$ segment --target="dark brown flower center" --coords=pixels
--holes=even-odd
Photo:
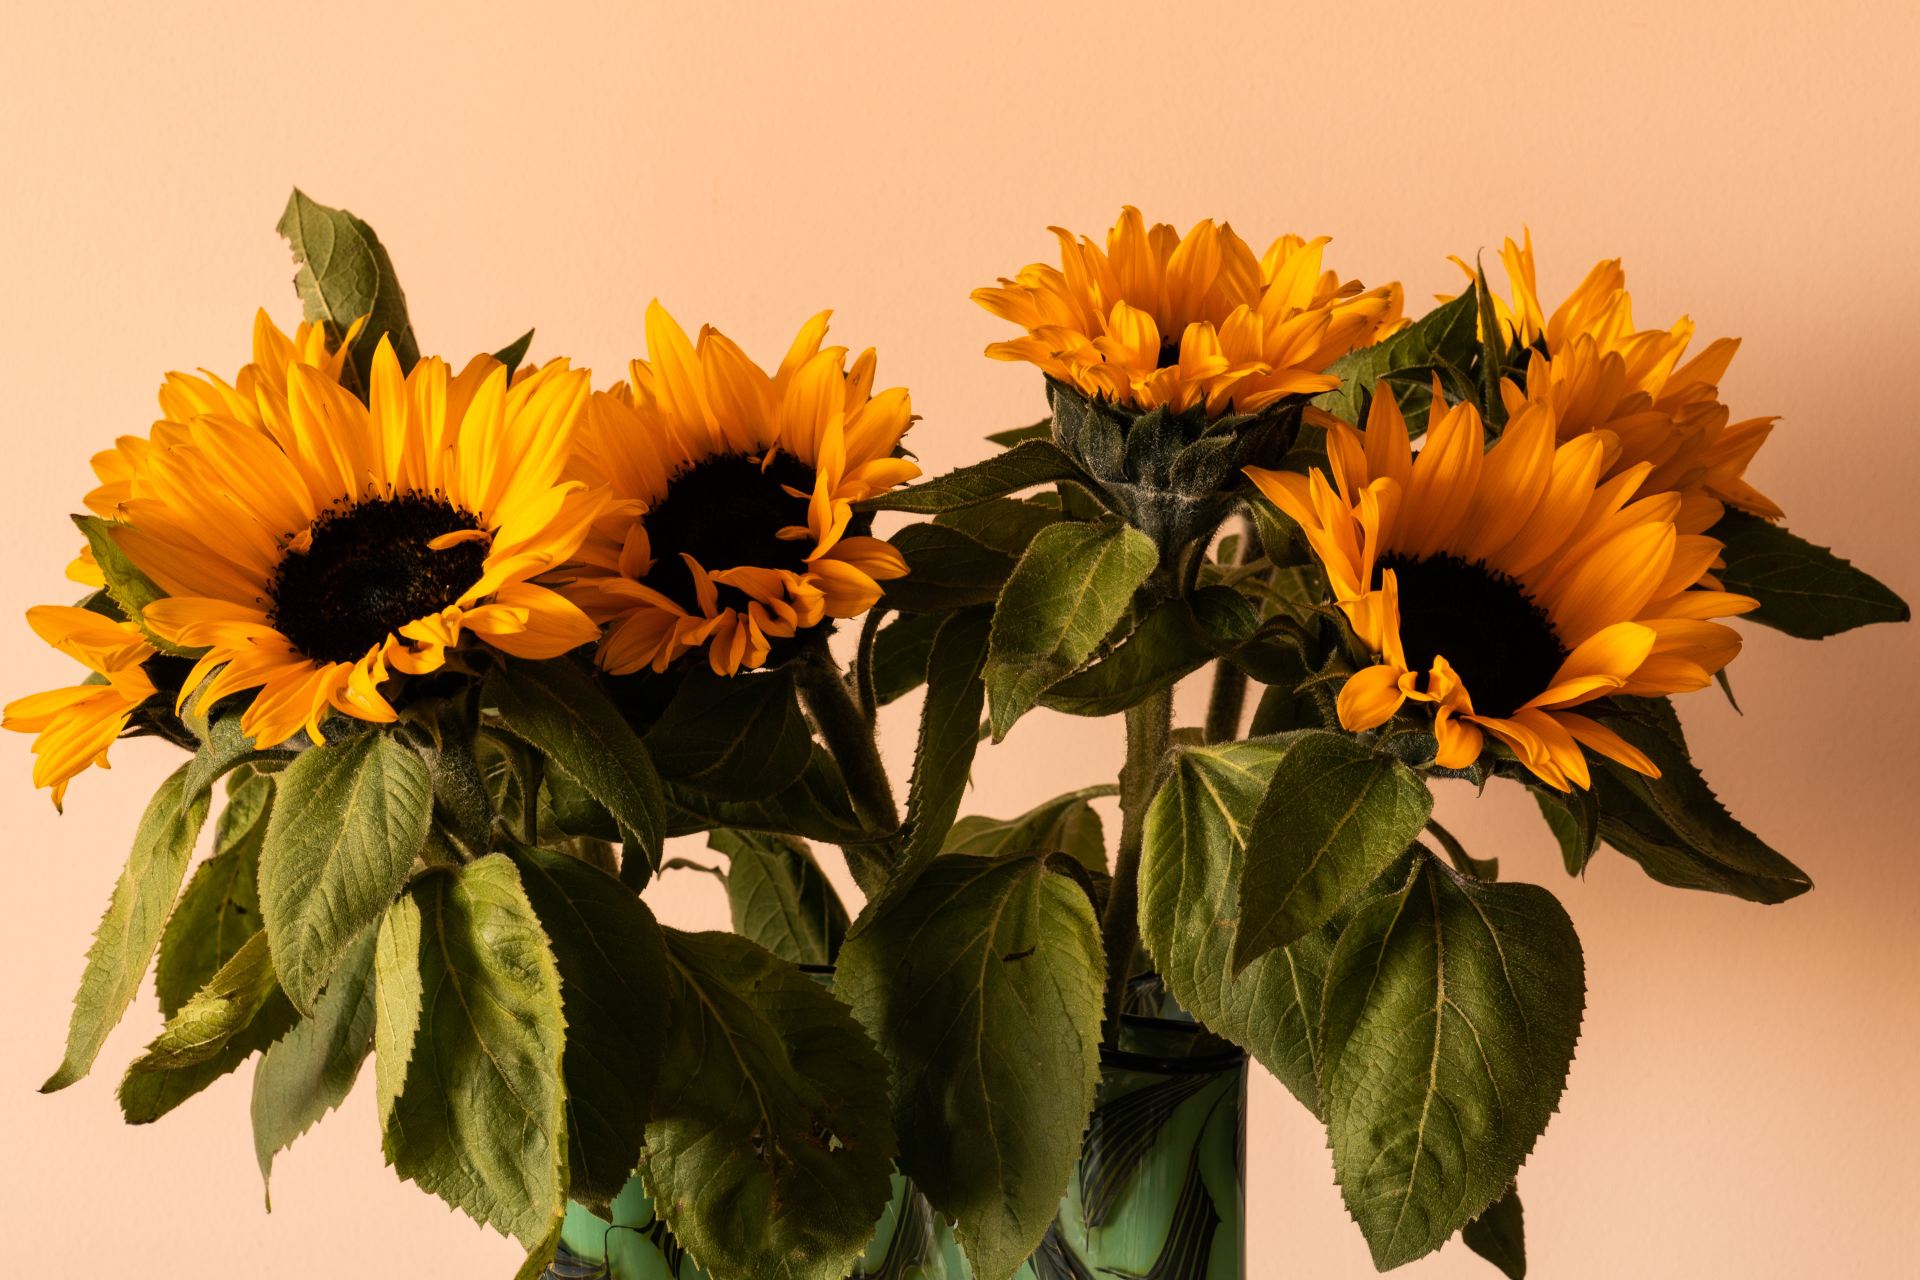
[[[1436,656],[1443,656],[1463,680],[1478,714],[1503,718],[1546,689],[1568,653],[1543,610],[1530,599],[1516,581],[1481,564],[1450,555],[1413,558],[1392,553],[1381,560],[1381,568],[1395,571],[1399,588],[1400,633],[1409,669],[1425,673]]]
[[[455,601],[482,576],[488,543],[474,539],[437,552],[426,544],[441,535],[480,527],[474,517],[435,495],[412,494],[353,503],[327,512],[314,523],[308,548],[285,555],[268,587],[272,625],[306,656],[318,662],[354,662],[408,622],[437,613]]]
[[[689,554],[708,572],[746,565],[803,572],[814,542],[810,539],[780,539],[780,529],[807,525],[808,501],[786,492],[787,487],[810,494],[815,480],[814,469],[789,454],[779,453],[764,469],[759,459],[738,455],[715,455],[685,466],[670,479],[666,494],[642,516],[654,565],[642,581],[697,615],[701,611],[692,574],[681,555]],[[737,589],[720,585],[721,604],[744,609],[747,597]]]
[[[1176,335],[1162,339],[1157,360],[1157,368],[1163,369],[1173,367],[1179,364],[1181,349],[1181,336]]]

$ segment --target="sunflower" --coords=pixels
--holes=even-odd
[[[1645,462],[1651,468],[1640,492],[1676,491],[1684,498],[1678,527],[1689,533],[1711,529],[1728,506],[1769,519],[1780,518],[1783,510],[1744,479],[1745,470],[1772,430],[1772,416],[1735,421],[1719,397],[1719,384],[1739,346],[1738,339],[1719,338],[1690,359],[1684,358],[1696,330],[1685,316],[1668,329],[1636,329],[1623,269],[1618,259],[1599,262],[1550,316],[1544,313],[1536,283],[1534,253],[1529,230],[1521,246],[1506,239],[1501,252],[1514,297],[1494,302],[1504,334],[1530,348],[1523,382],[1502,385],[1503,398],[1510,415],[1527,403],[1551,407],[1562,439],[1603,430],[1618,438],[1607,474],[1616,475]]]
[[[1410,701],[1432,707],[1438,765],[1462,769],[1478,759],[1490,734],[1537,776],[1561,790],[1590,784],[1583,746],[1643,773],[1658,774],[1647,758],[1604,725],[1573,709],[1609,694],[1657,696],[1702,688],[1739,651],[1738,633],[1712,620],[1757,607],[1751,598],[1698,587],[1722,544],[1676,527],[1683,500],[1676,491],[1645,491],[1651,464],[1637,462],[1609,478],[1603,474],[1614,443],[1606,432],[1581,434],[1558,444],[1552,409],[1540,403],[1525,405],[1489,450],[1478,410],[1465,402],[1437,414],[1417,455],[1397,404],[1384,382],[1377,390],[1364,434],[1337,422],[1326,437],[1332,475],[1317,469],[1309,476],[1247,468],[1257,487],[1299,525],[1326,572],[1334,598],[1375,663],[1349,678],[1337,700],[1341,724],[1356,733],[1381,725]]]
[[[293,359],[256,369],[250,396],[213,388],[219,404],[156,432],[113,503],[116,539],[132,561],[169,594],[145,608],[145,622],[160,638],[204,652],[181,688],[182,706],[196,694],[202,703],[258,689],[242,718],[243,731],[264,747],[304,730],[317,742],[330,711],[380,723],[397,718],[383,687],[394,677],[435,671],[467,631],[509,655],[550,658],[597,638],[597,628],[572,603],[532,580],[570,558],[605,499],[561,474],[588,393],[588,376],[557,361],[510,381],[504,365],[483,355],[454,376],[440,359],[423,359],[405,376],[384,340],[372,361],[367,405],[345,391],[327,369]]]
[[[35,734],[33,779],[35,787],[50,787],[55,808],[61,808],[68,782],[91,766],[108,767],[107,753],[135,710],[156,692],[142,664],[156,652],[133,624],[115,620],[84,608],[46,605],[28,609],[27,620],[44,641],[82,663],[97,677],[89,682],[30,695],[7,704],[1,724],[6,729]]]
[[[1182,238],[1166,223],[1147,228],[1138,209],[1128,206],[1110,231],[1104,251],[1089,239],[1052,227],[1061,247],[1061,267],[1035,264],[971,295],[986,310],[1027,330],[1027,336],[987,347],[993,358],[1030,362],[1088,395],[1144,410],[1165,405],[1179,412],[1204,403],[1208,413],[1254,413],[1288,395],[1309,395],[1335,388],[1340,379],[1324,372],[1335,360],[1393,330],[1401,320],[1402,292],[1398,284],[1369,289],[1320,269],[1326,238],[1280,237],[1260,257],[1227,225],[1202,220]]]
[[[186,424],[205,413],[223,414],[263,428],[260,395],[285,403],[287,370],[293,364],[305,365],[331,381],[339,382],[348,347],[364,323],[356,320],[336,349],[328,350],[324,326],[302,321],[291,338],[261,309],[256,312],[252,336],[252,358],[230,383],[203,369],[200,376],[178,372],[168,373],[157,394],[162,414],[147,436],[125,435],[90,460],[99,484],[84,497],[87,508],[100,517],[115,520],[152,448],[185,438]],[[104,586],[104,579],[90,549],[84,547],[67,569],[68,579],[96,588]]]
[[[682,654],[705,645],[710,668],[722,676],[767,664],[776,643],[831,619],[857,616],[881,598],[881,582],[902,576],[907,566],[892,546],[868,535],[852,504],[918,476],[919,468],[896,454],[913,419],[906,389],[872,390],[876,357],[870,348],[846,367],[846,348],[821,346],[829,313],[818,313],[803,326],[775,373],[769,375],[717,330],[703,328],[695,344],[657,301],[648,306],[645,330],[649,359],[632,361],[629,382],[593,395],[575,455],[575,476],[610,488],[615,502],[594,526],[564,591],[607,629],[599,662],[612,674],[664,669]]]

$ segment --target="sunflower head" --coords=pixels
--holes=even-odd
[[[870,348],[848,364],[846,348],[824,346],[827,312],[808,320],[773,373],[768,374],[727,337],[708,327],[693,341],[656,301],[645,318],[648,359],[632,361],[628,382],[592,396],[573,466],[576,478],[610,490],[612,503],[594,525],[563,591],[606,628],[599,663],[613,674],[663,670],[689,651],[704,649],[711,670],[724,676],[776,662],[806,632],[864,612],[880,599],[883,582],[906,573],[898,551],[867,533],[869,521],[852,506],[920,474],[900,453],[900,439],[913,421],[908,394],[899,387],[874,393],[875,355]]]
[[[1349,731],[1369,731],[1408,709],[1431,722],[1440,767],[1462,769],[1478,760],[1489,738],[1504,745],[1531,772],[1557,789],[1589,785],[1585,747],[1643,772],[1655,772],[1646,757],[1579,707],[1611,695],[1663,695],[1702,688],[1739,651],[1739,635],[1714,619],[1753,609],[1753,599],[1699,586],[1721,550],[1718,541],[1679,528],[1682,499],[1675,491],[1646,491],[1647,463],[1606,474],[1616,444],[1607,432],[1583,433],[1561,443],[1550,406],[1525,405],[1490,449],[1477,411],[1470,403],[1448,407],[1437,383],[1430,427],[1417,454],[1390,388],[1380,385],[1364,433],[1337,422],[1328,432],[1329,469],[1305,475],[1250,469],[1254,484],[1300,527],[1370,664],[1346,681],[1338,700],[1339,719]]]
[[[36,787],[50,787],[55,808],[61,808],[68,783],[91,766],[108,767],[108,751],[135,713],[157,691],[144,665],[156,652],[132,623],[117,620],[85,608],[45,605],[28,610],[28,624],[47,643],[81,663],[91,674],[85,682],[19,698],[5,706],[3,725],[6,729],[35,734],[33,779]]]

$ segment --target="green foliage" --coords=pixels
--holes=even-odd
[[[1126,525],[1111,521],[1093,524],[1063,523],[1048,527],[1035,537],[1005,586],[993,617],[988,659],[984,674],[994,738],[998,742],[1046,690],[1079,667],[1130,609],[1135,591],[1145,583],[1158,563],[1158,554],[1148,537]]]
[[[1025,499],[997,498],[936,517],[937,526],[956,530],[1017,562],[1038,534],[1049,527],[1069,520],[1056,494],[1042,493]]]
[[[144,624],[145,607],[166,594],[131,561],[112,535],[112,523],[94,515],[74,515],[72,519],[83,535],[104,578],[106,594],[126,618],[138,626],[143,637],[163,652],[178,655],[191,655],[200,651],[183,648],[161,637]]]
[[[1462,1241],[1475,1253],[1489,1261],[1510,1280],[1525,1280],[1527,1269],[1524,1240],[1522,1205],[1516,1187],[1509,1187],[1505,1194],[1476,1219],[1466,1225],[1461,1232]]]
[[[560,979],[567,1034],[563,1061],[571,1196],[587,1204],[604,1205],[617,1195],[638,1163],[644,1128],[658,1078],[667,1025],[666,960],[660,930],[647,906],[617,878],[563,853],[515,845],[509,850],[527,897],[549,942]]]
[[[1606,759],[1597,760],[1593,773],[1593,791],[1600,810],[1599,833],[1605,842],[1637,862],[1654,880],[1677,887],[1708,890],[1762,903],[1780,903],[1812,888],[1809,876],[1732,817],[1692,762],[1679,720],[1665,699],[1617,699],[1618,712],[1606,724],[1649,756],[1662,775],[1651,779]]]
[[[954,855],[937,858],[910,888],[887,904],[843,949],[835,985],[874,1034],[894,1069],[901,1169],[956,1227],[968,1258],[981,1280],[1006,1280],[1038,1245],[1055,1215],[1073,1167],[1099,1075],[1099,1034],[1105,966],[1092,907],[1078,882],[1035,855],[992,859]]]
[[[374,958],[380,930],[370,927],[356,939],[318,1000],[313,1017],[298,1021],[286,1035],[268,1048],[254,1072],[251,1112],[255,1149],[264,1185],[269,1185],[274,1158],[346,1099],[374,1043],[375,1003]]]
[[[1433,807],[1425,782],[1402,762],[1380,755],[1348,735],[1311,730],[1294,741],[1278,764],[1246,838],[1248,853],[1239,926],[1235,933],[1232,961],[1236,973],[1269,949],[1288,945],[1312,933],[1361,892],[1418,837]]]
[[[529,352],[535,333],[535,329],[531,328],[511,343],[494,353],[494,358],[506,366],[507,376],[511,379]]]
[[[1385,380],[1392,386],[1411,429],[1416,432],[1425,424],[1432,377],[1438,372],[1444,380],[1461,383],[1477,352],[1478,305],[1476,290],[1470,288],[1386,341],[1357,350],[1331,365],[1327,372],[1341,376],[1341,386],[1316,398],[1315,405],[1356,426],[1363,423],[1378,381]]]
[[[912,613],[942,613],[960,608],[994,603],[1015,564],[1015,557],[989,547],[979,539],[949,525],[936,522],[907,525],[892,537],[891,542],[904,558],[909,571],[906,577],[885,583],[885,600],[893,607]]]
[[[381,921],[376,938],[375,965],[375,1016],[376,1100],[382,1129],[390,1123],[412,1062],[425,996],[420,955],[424,930],[422,910],[413,893],[397,899]]]
[[[1118,786],[1105,784],[1068,792],[1011,819],[971,816],[958,820],[948,833],[942,852],[982,858],[997,858],[1013,854],[1064,853],[1094,874],[1107,873],[1107,855],[1102,820],[1089,801],[1118,793]]]
[[[530,1245],[543,1239],[565,1206],[567,1163],[562,1051],[566,1040],[560,979],[548,942],[509,857],[496,854],[457,868],[426,875],[409,887],[401,925],[383,932],[376,959],[379,986],[376,1040],[382,1060],[384,1147],[397,1173],[471,1216]],[[402,1046],[403,1023],[389,1024],[388,999],[418,993],[415,1034]],[[397,1096],[390,1096],[389,1052],[408,1057]]]
[[[811,754],[811,731],[799,705],[790,668],[730,677],[717,676],[702,664],[690,668],[663,714],[647,731],[643,741],[663,780],[728,799],[750,799],[764,796],[791,783],[805,770]]]
[[[272,776],[254,775],[233,793],[218,822],[213,855],[199,865],[181,896],[162,934],[155,969],[155,987],[164,1016],[171,1019],[262,926],[258,886],[258,866],[274,784]]]
[[[944,620],[943,614],[899,614],[880,628],[872,650],[871,665],[873,688],[877,705],[887,705],[924,684],[934,638]]]
[[[1081,478],[1078,468],[1048,439],[1030,439],[1018,442],[1004,452],[915,485],[897,489],[857,504],[857,511],[894,511],[935,514],[959,510],[1040,485]]]
[[[536,662],[508,660],[488,676],[482,687],[482,702],[497,711],[502,728],[540,751],[549,767],[564,775],[606,809],[617,822],[624,847],[621,871],[630,884],[642,885],[659,866],[666,825],[664,792],[646,748],[589,671],[564,660]]]
[[[1506,350],[1493,295],[1482,266],[1476,261],[1473,294],[1476,300],[1478,329],[1480,337],[1479,362],[1479,403],[1488,433],[1497,435],[1505,423],[1504,401],[1500,389]]]
[[[1421,857],[1403,890],[1364,903],[1339,935],[1325,985],[1319,1079],[1338,1181],[1382,1271],[1435,1250],[1502,1196],[1558,1104],[1578,1034],[1585,997],[1580,944],[1564,911],[1547,891],[1527,884],[1482,884],[1462,878],[1431,857]]]
[[[708,845],[729,858],[726,886],[734,931],[794,964],[824,966],[833,964],[849,926],[848,913],[804,841],[785,836],[729,830],[709,832]]]
[[[179,892],[194,845],[209,810],[208,790],[188,787],[191,762],[175,771],[153,795],[141,820],[128,861],[116,885],[87,957],[69,1028],[66,1050],[61,1064],[41,1088],[42,1092],[55,1092],[86,1076],[108,1035],[132,1001],[162,935],[170,911]]]
[[[294,281],[307,321],[325,325],[329,346],[337,348],[354,321],[366,316],[366,322],[350,346],[342,383],[365,395],[372,358],[383,336],[390,339],[403,374],[420,358],[403,294],[389,256],[370,226],[347,211],[318,204],[295,188],[276,229],[288,242],[298,269]]]
[[[311,1015],[322,988],[358,935],[379,920],[403,886],[426,840],[432,809],[429,769],[419,755],[390,732],[372,730],[306,751],[281,773],[260,856],[259,889],[263,916],[282,987],[297,1008]]]
[[[1071,714],[1098,717],[1118,714],[1166,688],[1237,645],[1255,636],[1259,618],[1244,596],[1227,586],[1202,587],[1190,597],[1168,599],[1155,607],[1132,633],[1105,656],[1051,686],[1039,699],[1042,706]]]
[[[1568,875],[1581,876],[1597,850],[1600,838],[1600,811],[1592,790],[1584,789],[1562,792],[1545,786],[1529,786],[1538,807],[1561,851]]]
[[[804,1280],[841,1280],[861,1253],[891,1192],[890,1167],[896,1148],[884,1062],[850,1014],[824,987],[747,939],[720,933],[689,934],[666,930],[671,1020],[660,1084],[647,1132],[643,1169],[658,1212],[684,1247],[712,1274]]]
[[[1896,593],[1830,550],[1797,537],[1782,526],[1742,512],[1729,510],[1709,533],[1723,542],[1724,569],[1716,572],[1727,590],[1749,595],[1760,601],[1760,608],[1743,616],[1797,637],[1819,639],[1873,623],[1909,621],[1911,609]]]
[[[876,839],[882,834],[868,830],[854,812],[841,771],[825,748],[815,743],[806,768],[793,783],[757,799],[732,801],[717,798],[700,792],[667,784],[667,836],[678,836],[699,833],[723,827],[790,835],[844,845],[859,845]]]

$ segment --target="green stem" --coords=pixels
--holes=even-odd
[[[1127,753],[1119,778],[1122,825],[1114,874],[1103,920],[1103,935],[1108,964],[1107,1014],[1110,1030],[1117,1021],[1133,971],[1133,957],[1139,941],[1139,866],[1143,844],[1145,815],[1159,781],[1171,734],[1172,692],[1169,688],[1153,695],[1125,712]]]
[[[1205,739],[1209,744],[1232,740],[1238,737],[1243,718],[1248,686],[1247,675],[1230,660],[1222,658],[1215,661],[1214,677],[1205,725]],[[1250,519],[1242,519],[1234,566],[1238,567],[1249,563],[1256,541],[1256,531]]]
[[[898,832],[900,822],[891,784],[879,754],[873,723],[865,715],[823,641],[810,646],[793,660],[800,694],[826,746],[841,769],[856,813],[869,828],[892,835]]]

